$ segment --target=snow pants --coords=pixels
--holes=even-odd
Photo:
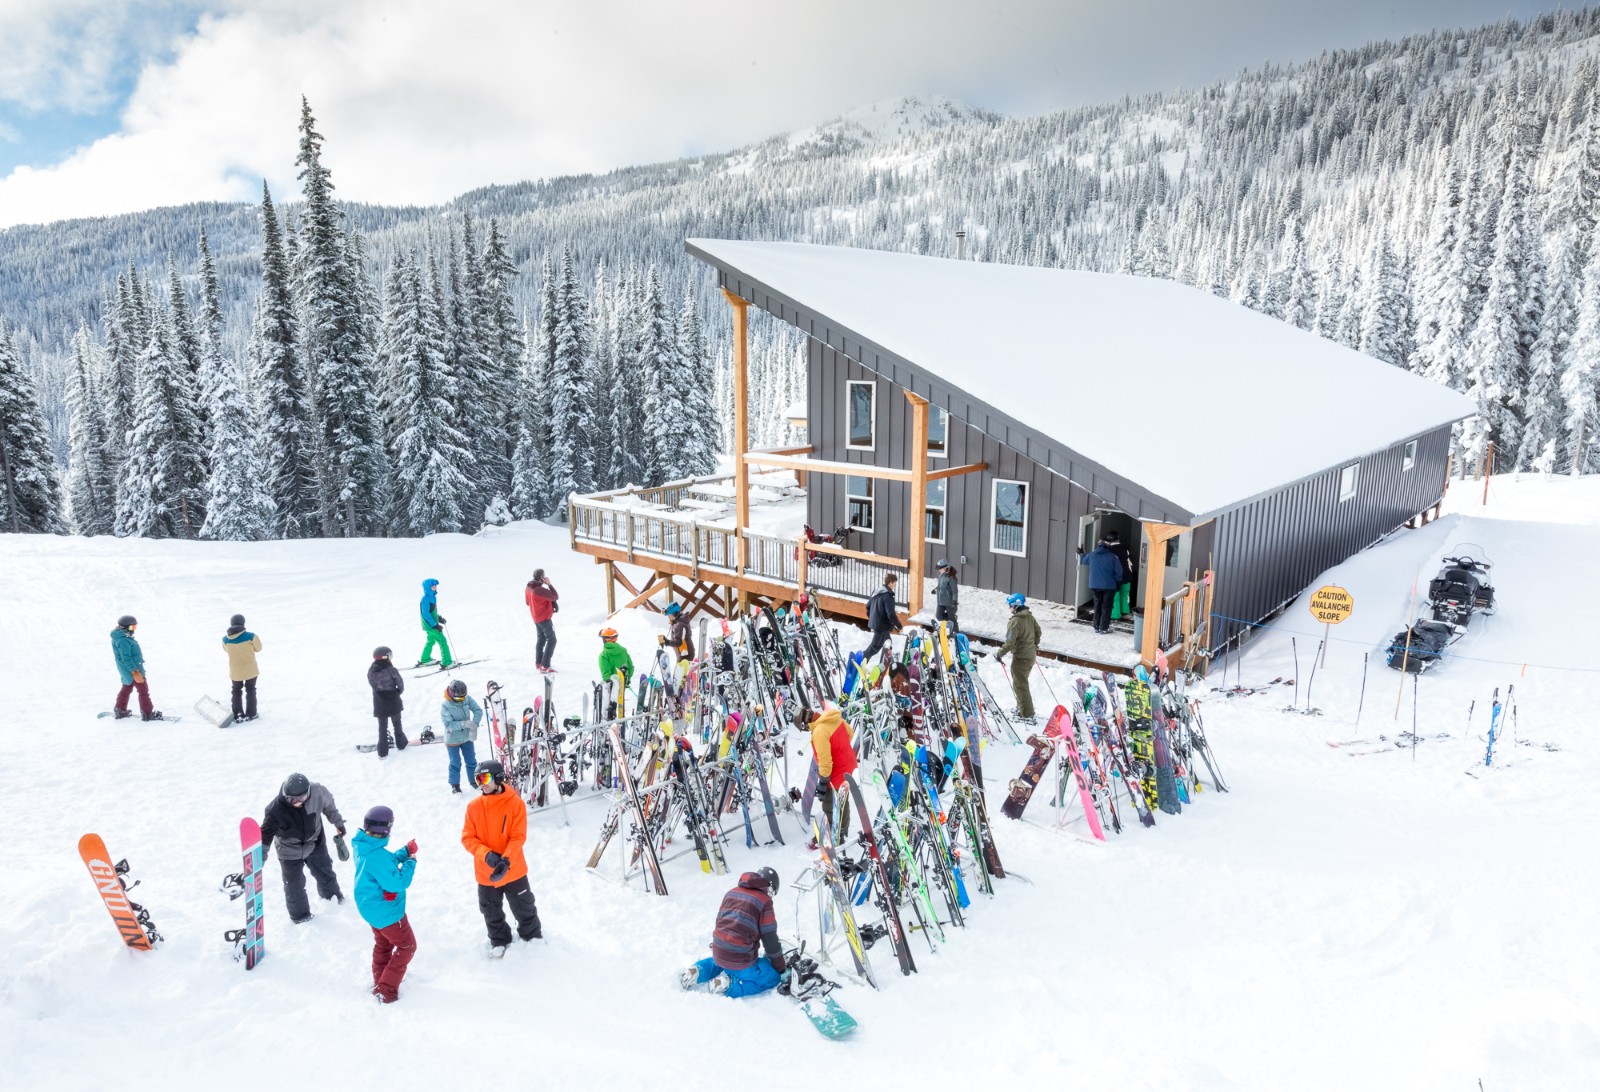
[[[952,637],[960,631],[957,619],[957,608],[940,606],[936,608],[935,621],[948,621],[948,630]]]
[[[1128,616],[1131,612],[1131,582],[1124,582],[1118,587],[1114,600],[1111,615],[1113,620]]]
[[[149,694],[148,685],[146,681],[124,684],[118,692],[114,708],[118,711],[127,711],[130,696],[136,689],[141,715],[148,717],[154,710],[153,703]]]
[[[551,667],[551,662],[557,641],[553,620],[548,619],[542,622],[536,623],[537,636],[536,643],[536,665],[547,669]]]
[[[373,992],[388,1003],[398,998],[398,989],[416,949],[416,942],[407,917],[403,916],[399,921],[383,929],[373,928],[374,944],[372,960]]]
[[[402,728],[402,715],[397,712],[392,714],[378,714],[378,733],[377,750],[380,758],[386,757],[390,744],[390,729],[392,725],[394,747],[400,750],[405,749],[409,742]]]
[[[1010,675],[1018,712],[1023,718],[1032,718],[1035,714],[1030,685],[1030,677],[1034,664],[1034,658],[1013,654],[1010,665]]]
[[[696,962],[699,983],[705,983],[720,973],[726,973],[732,982],[724,995],[733,998],[753,995],[768,991],[776,987],[781,980],[781,976],[766,957],[762,955],[749,967],[741,969],[729,969],[718,966],[712,958],[705,958]]]
[[[424,649],[419,659],[421,663],[431,663],[435,647],[439,647],[442,664],[448,667],[454,662],[448,640],[442,628],[430,627],[424,623],[423,628],[426,636]]]
[[[318,840],[311,853],[304,859],[280,859],[287,908],[291,921],[302,921],[311,915],[304,872],[309,869],[315,879],[319,896],[325,900],[341,897],[341,891],[327,848],[326,837]]]
[[[458,745],[446,745],[449,758],[449,783],[454,786],[460,786],[460,773],[463,760],[466,766],[468,787],[474,786],[477,766],[474,743],[470,740]]]
[[[852,802],[844,790],[835,791],[827,778],[819,778],[815,802],[825,809],[824,813],[833,830],[835,845],[842,844],[848,833],[852,808]]]
[[[1116,589],[1091,589],[1094,605],[1094,628],[1097,633],[1105,634],[1109,632],[1113,614],[1113,603],[1117,593]]]
[[[889,643],[893,631],[887,629],[873,632],[873,639],[863,654],[863,662],[870,662],[885,645]]]
[[[232,712],[235,720],[247,716],[253,718],[257,716],[256,677],[244,681],[232,680]]]
[[[517,923],[517,935],[525,941],[542,937],[542,928],[528,878],[524,876],[512,882],[501,886],[478,884],[478,904],[486,924],[490,943],[495,946],[510,945],[512,934],[506,918],[504,906],[508,902]]]

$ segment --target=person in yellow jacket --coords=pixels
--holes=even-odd
[[[229,660],[232,695],[232,713],[234,722],[253,720],[258,717],[256,684],[259,673],[256,654],[263,648],[259,637],[245,628],[245,617],[241,614],[234,614],[230,620],[230,624],[222,641]]]
[[[831,708],[820,712],[805,725],[808,729],[817,767],[817,799],[834,827],[835,843],[841,843],[849,830],[851,800],[841,795],[845,788],[844,777],[857,771],[858,761],[851,741],[851,731],[840,710]],[[806,714],[802,711],[799,715],[803,719]]]
[[[509,903],[517,924],[517,934],[525,941],[542,938],[542,928],[528,878],[523,850],[527,828],[527,808],[517,792],[507,787],[504,768],[499,761],[489,760],[477,764],[474,780],[481,793],[467,805],[461,843],[474,858],[480,911],[486,922],[493,957],[503,957],[513,937],[505,916],[504,903]]]

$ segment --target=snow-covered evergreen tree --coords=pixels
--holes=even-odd
[[[12,533],[64,533],[66,528],[62,513],[60,483],[34,381],[24,370],[11,333],[6,323],[0,321],[0,530]]]
[[[575,275],[570,250],[564,250],[554,303],[553,337],[547,374],[549,405],[548,512],[565,517],[568,494],[587,492],[592,488],[589,429],[588,374],[591,368],[588,306]]]
[[[474,449],[479,495],[509,512],[511,489],[511,463],[515,442],[515,389],[517,366],[522,351],[511,288],[518,274],[503,246],[496,221],[490,221],[488,238],[480,255],[476,249],[476,234],[470,214],[463,214],[464,274],[480,357],[480,404],[472,407]]]
[[[641,472],[645,483],[655,484],[683,476],[683,420],[677,400],[681,388],[678,379],[681,362],[657,271],[652,265],[646,275],[643,292],[638,301],[636,354],[634,360],[635,374],[642,394],[641,443]]]
[[[1566,456],[1570,473],[1575,475],[1600,471],[1600,265],[1591,262],[1585,270],[1578,299],[1577,313],[1578,319],[1567,366],[1559,379],[1566,410]]]
[[[149,314],[148,341],[139,358],[135,379],[134,426],[130,435],[118,498],[116,533],[122,536],[195,538],[204,522],[205,464],[199,441],[198,395],[194,379],[176,346],[169,313],[154,307]]]
[[[299,342],[299,325],[293,307],[288,260],[270,192],[264,182],[261,212],[263,248],[261,285],[251,349],[252,381],[260,425],[262,461],[265,473],[267,491],[274,505],[276,533],[285,538],[310,537],[320,532],[315,474],[312,452],[315,439]]]
[[[1366,264],[1370,274],[1365,280],[1366,297],[1361,308],[1359,343],[1360,351],[1391,364],[1402,367],[1405,363],[1406,315],[1406,288],[1400,265],[1387,233],[1381,233]]]
[[[703,330],[694,293],[687,291],[678,316],[676,338],[680,361],[680,371],[685,383],[682,406],[685,432],[684,462],[682,472],[686,477],[710,474],[715,468],[720,432],[715,401],[716,392],[711,359],[706,349]]]
[[[74,530],[81,535],[111,534],[115,525],[116,497],[115,469],[99,392],[100,367],[94,344],[86,327],[81,326],[73,341],[73,359],[68,375],[67,404],[70,415],[69,459],[67,485],[68,506]]]

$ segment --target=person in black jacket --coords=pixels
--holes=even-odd
[[[385,645],[374,650],[372,663],[366,675],[373,694],[373,711],[378,720],[378,732],[377,751],[380,758],[386,757],[390,744],[390,728],[392,724],[395,748],[403,750],[409,743],[402,727],[402,718],[404,681],[399,671],[391,662],[392,650]]]
[[[891,571],[884,577],[884,586],[867,600],[867,623],[873,634],[873,639],[863,654],[863,663],[870,661],[888,642],[892,633],[899,633],[902,628],[895,606],[895,590],[898,576]]]
[[[300,773],[293,773],[283,783],[277,796],[267,805],[260,825],[263,859],[276,841],[288,912],[293,923],[301,924],[312,919],[306,889],[305,872],[308,868],[315,878],[319,895],[325,900],[345,901],[327,849],[323,818],[332,823],[338,836],[345,835],[344,821],[329,790]]]

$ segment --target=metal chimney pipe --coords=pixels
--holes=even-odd
[[[965,243],[966,235],[965,230],[958,230],[955,234],[957,245],[957,260],[964,260]]]

